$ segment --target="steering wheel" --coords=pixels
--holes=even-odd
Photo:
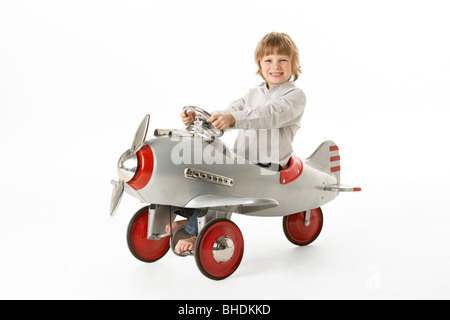
[[[220,137],[224,134],[223,130],[219,130],[214,127],[211,123],[207,122],[207,119],[211,117],[210,113],[198,107],[194,106],[186,106],[183,108],[183,112],[188,112],[186,111],[191,110],[195,112],[196,116],[192,124],[188,127],[193,131],[194,135],[200,136],[204,138],[208,141],[212,141],[216,138]]]

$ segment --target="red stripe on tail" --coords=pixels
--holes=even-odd
[[[332,172],[336,172],[341,170],[340,166],[334,166],[336,167],[331,167],[330,170]]]
[[[339,150],[338,146],[334,145],[335,146],[330,146],[329,149],[331,151],[335,151]]]

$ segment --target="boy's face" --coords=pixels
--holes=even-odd
[[[278,85],[287,81],[291,78],[292,74],[291,60],[290,60],[289,56],[284,55],[272,54],[273,55],[264,56],[260,62],[262,74],[266,81],[269,89],[274,85]]]

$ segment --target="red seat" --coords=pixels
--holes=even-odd
[[[288,163],[288,167],[285,169],[280,171],[280,183],[283,184],[287,184],[291,182],[296,180],[301,175],[303,170],[303,166],[302,162],[300,158],[294,155],[292,155]]]

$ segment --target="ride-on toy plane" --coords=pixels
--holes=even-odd
[[[304,246],[314,241],[321,231],[323,222],[321,206],[336,198],[340,192],[361,191],[360,187],[348,187],[340,184],[340,158],[338,145],[331,141],[324,141],[311,156],[304,161],[293,154],[285,170],[274,172],[250,162],[231,151],[219,138],[223,133],[208,123],[209,113],[197,107],[184,107],[196,111],[196,118],[192,125],[182,130],[156,129],[154,133],[155,138],[146,141],[150,118],[147,114],[137,129],[131,148],[123,153],[118,162],[118,180],[112,180],[113,188],[110,213],[112,217],[117,209],[124,191],[147,205],[138,211],[132,218],[128,226],[127,239],[129,249],[136,258],[145,262],[154,262],[163,257],[171,247],[174,253],[181,256],[193,255],[200,271],[208,278],[220,280],[230,276],[238,267],[243,256],[244,242],[240,229],[230,219],[233,213],[262,217],[277,216],[283,217],[282,226],[287,239],[295,245]],[[198,220],[198,234],[194,250],[177,254],[174,249],[178,240],[188,236],[183,227],[176,228],[170,235],[164,229],[174,221],[176,214],[172,213],[171,207],[186,208],[203,208]]]

